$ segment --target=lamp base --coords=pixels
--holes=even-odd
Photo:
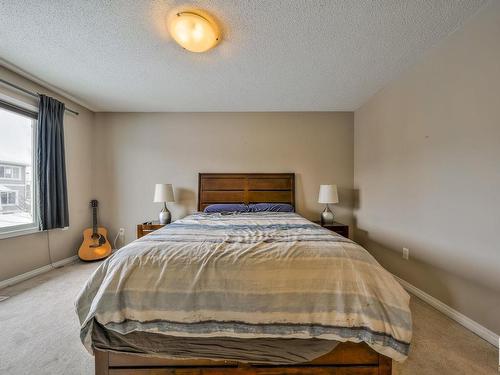
[[[170,223],[171,221],[171,214],[169,210],[167,209],[166,205],[166,203],[164,207],[159,214],[159,223],[165,225]]]
[[[324,211],[322,212],[321,217],[321,224],[325,224],[330,225],[334,223],[334,213],[332,212],[327,204]]]

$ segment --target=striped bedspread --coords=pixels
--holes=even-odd
[[[78,298],[76,306],[81,325],[81,339],[88,350],[92,352],[92,328],[96,321],[104,328],[122,335],[134,332],[144,332],[183,337],[280,338],[313,338],[341,341],[365,342],[375,350],[398,361],[406,359],[412,332],[408,295],[386,270],[362,247],[293,213],[251,213],[227,215],[197,213],[175,222],[124,247],[103,263],[90,278]]]

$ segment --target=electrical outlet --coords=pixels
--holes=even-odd
[[[120,237],[124,237],[125,233],[125,229],[123,228],[119,228],[119,235]]]
[[[407,248],[403,248],[403,252],[402,255],[403,259],[408,260],[409,260],[409,249]]]

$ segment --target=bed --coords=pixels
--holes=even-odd
[[[201,375],[242,374],[391,374],[392,360],[402,361],[407,357],[411,336],[411,318],[408,295],[394,279],[360,246],[293,213],[264,212],[228,215],[195,213],[129,244],[103,263],[90,278],[77,300],[76,306],[81,325],[81,339],[86,348],[95,355],[96,375],[168,374]],[[198,207],[201,212],[208,205],[219,203],[287,203],[295,206],[294,174],[217,174],[199,174]]]

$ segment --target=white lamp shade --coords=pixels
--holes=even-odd
[[[340,202],[339,201],[338,197],[337,186],[335,185],[320,185],[320,189],[319,194],[318,203],[331,204]]]
[[[173,188],[171,184],[156,184],[155,189],[154,198],[154,202],[175,202],[174,197]]]

